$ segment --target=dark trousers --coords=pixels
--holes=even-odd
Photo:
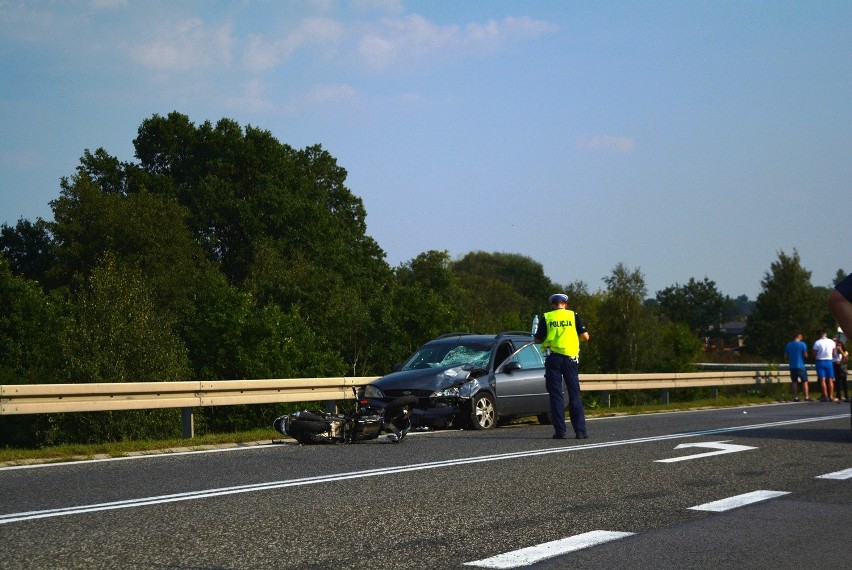
[[[568,409],[571,424],[576,434],[585,434],[586,430],[584,409],[580,393],[578,370],[578,364],[575,360],[557,353],[551,353],[545,359],[545,372],[546,388],[549,395],[552,421],[556,435],[563,435],[567,433],[567,427],[565,421],[565,408],[562,387],[564,381],[567,387]]]
[[[843,395],[842,397],[848,398],[848,392],[847,369],[845,365],[834,364],[835,382],[835,397],[841,397],[841,392]]]

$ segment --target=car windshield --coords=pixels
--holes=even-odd
[[[470,364],[483,368],[487,367],[492,347],[491,345],[482,343],[444,343],[421,347],[404,365],[401,370],[410,370],[463,365]]]

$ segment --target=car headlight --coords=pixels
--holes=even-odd
[[[381,399],[385,398],[384,394],[379,388],[371,384],[364,386],[362,396],[365,398],[377,399]]]
[[[444,389],[433,392],[430,397],[433,398],[459,398],[460,395],[459,386],[452,386]]]

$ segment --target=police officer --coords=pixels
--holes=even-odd
[[[551,415],[555,432],[552,439],[567,439],[567,428],[565,420],[565,408],[562,387],[563,377],[567,388],[569,417],[577,439],[587,439],[584,410],[581,398],[578,372],[579,340],[588,342],[590,337],[582,320],[576,312],[567,309],[568,299],[567,295],[558,293],[549,298],[552,310],[544,314],[544,319],[540,320],[535,335],[535,340],[547,354],[545,361],[545,379],[550,401]]]

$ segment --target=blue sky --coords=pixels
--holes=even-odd
[[[299,148],[320,143],[348,171],[347,186],[366,203],[368,229],[394,267],[428,250],[447,250],[455,258],[472,251],[519,253],[541,262],[548,277],[562,284],[581,280],[597,291],[618,262],[643,271],[650,296],[664,287],[709,277],[725,295],[757,297],[762,279],[779,253],[797,250],[815,285],[829,285],[838,269],[851,270],[849,208],[852,201],[852,3],[845,1],[465,1],[331,0],[274,2],[73,0],[60,2],[0,0],[0,224],[53,217],[48,203],[59,195],[59,178],[73,174],[83,152],[101,147],[121,160],[134,161],[132,142],[143,119],[177,110],[197,124],[226,118],[268,130],[281,142]]]

